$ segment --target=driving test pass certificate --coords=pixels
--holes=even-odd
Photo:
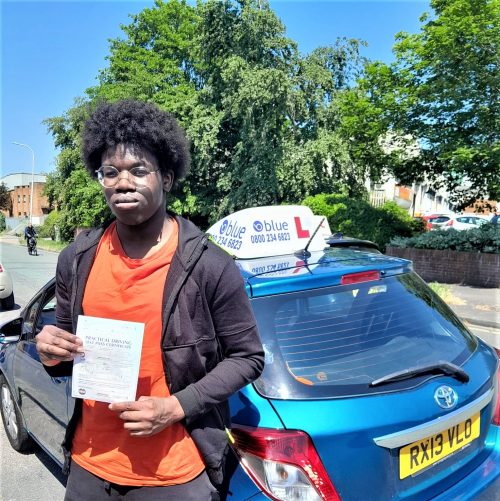
[[[143,337],[145,327],[143,323],[106,319],[79,315],[76,334],[83,342],[84,353],[77,356],[74,360],[72,383],[72,396],[109,403],[116,402],[135,401],[137,388]]]

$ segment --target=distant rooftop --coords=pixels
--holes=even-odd
[[[32,173],[15,173],[13,174],[9,174],[1,178],[0,179],[0,183],[4,182],[8,189],[8,190],[12,190],[16,187],[21,186],[27,186],[31,184],[32,178]],[[33,178],[35,183],[46,183],[46,176],[39,174],[34,174]]]

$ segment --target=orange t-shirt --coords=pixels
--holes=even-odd
[[[104,318],[145,323],[144,334],[136,399],[142,396],[170,396],[164,373],[161,350],[162,320],[162,298],[166,276],[172,257],[177,246],[178,234],[177,224],[168,242],[162,246],[152,255],[144,259],[131,259],[124,253],[114,222],[102,236],[86,286],[83,303],[84,315]],[[75,433],[72,450],[72,459],[88,471],[112,483],[134,486],[155,486],[185,483],[199,475],[205,467],[199,452],[182,423],[176,423],[149,437],[132,437],[123,427],[124,422],[113,412],[108,409],[108,404],[91,400],[83,400],[83,414]]]

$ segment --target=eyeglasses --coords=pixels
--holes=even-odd
[[[143,185],[147,184],[149,175],[160,170],[158,168],[151,170],[143,166],[138,166],[134,167],[129,170],[124,170],[120,171],[113,166],[109,165],[104,165],[95,171],[97,176],[97,178],[101,185],[105,187],[113,187],[118,183],[121,173],[126,172],[128,176],[129,181],[136,185]]]

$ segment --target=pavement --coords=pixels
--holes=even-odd
[[[448,284],[450,292],[449,296],[444,298],[447,303],[455,312],[459,317],[471,324],[500,330],[500,288],[484,288],[452,284]]]

